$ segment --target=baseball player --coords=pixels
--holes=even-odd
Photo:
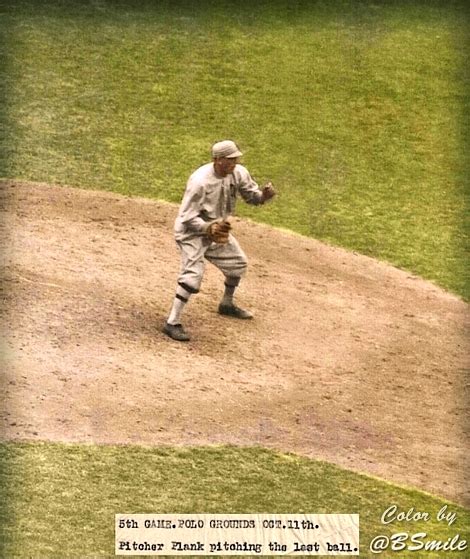
[[[190,337],[181,324],[182,311],[192,295],[199,292],[207,260],[221,270],[225,277],[225,290],[218,309],[219,314],[240,319],[250,319],[254,316],[249,312],[236,306],[233,299],[235,290],[247,269],[247,258],[234,236],[230,233],[231,227],[228,217],[233,214],[238,194],[249,204],[260,205],[275,196],[275,190],[270,182],[260,188],[250,175],[247,169],[238,162],[243,153],[231,139],[215,143],[212,147],[212,161],[198,168],[189,178],[178,215],[175,221],[175,239],[181,253],[181,269],[174,301],[163,332],[171,338],[180,341],[189,341]]]

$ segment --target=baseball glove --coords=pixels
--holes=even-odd
[[[231,224],[227,221],[221,221],[219,222],[215,222],[210,225],[207,230],[207,235],[213,242],[221,244],[227,244],[229,237],[229,233],[231,229]]]

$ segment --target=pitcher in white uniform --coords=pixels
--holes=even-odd
[[[218,308],[219,314],[242,319],[251,319],[253,314],[235,305],[233,299],[235,290],[247,268],[247,258],[234,236],[230,233],[226,242],[214,242],[211,232],[215,223],[225,222],[233,214],[238,194],[248,204],[261,205],[275,196],[275,190],[270,182],[260,188],[250,175],[247,169],[239,163],[242,153],[231,139],[215,143],[212,147],[212,161],[198,168],[189,178],[178,215],[175,221],[175,240],[181,252],[181,269],[174,301],[163,332],[173,339],[180,341],[189,341],[190,337],[181,324],[181,314],[191,295],[199,292],[207,260],[221,270],[225,278],[225,288],[223,297]]]

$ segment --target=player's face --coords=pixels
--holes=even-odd
[[[218,158],[214,160],[214,168],[216,172],[219,176],[224,177],[234,172],[235,167],[239,162],[239,158],[229,158],[221,157],[223,158]]]

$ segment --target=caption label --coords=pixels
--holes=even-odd
[[[261,555],[359,555],[359,514],[250,514],[130,514],[115,514],[115,555]]]

